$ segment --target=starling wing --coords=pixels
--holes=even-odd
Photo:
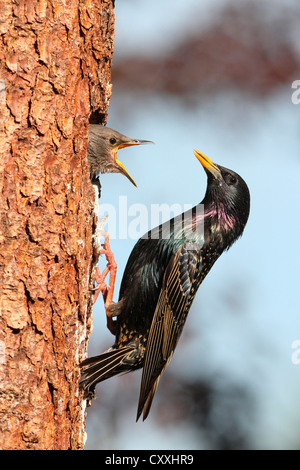
[[[172,256],[167,267],[165,272],[161,289],[151,325],[145,354],[141,384],[137,416],[137,421],[143,410],[143,419],[145,420],[150,410],[151,405],[161,374],[167,366],[172,356],[182,331],[189,310],[197,289],[195,285],[199,276],[201,259],[199,250],[188,251],[183,244]]]

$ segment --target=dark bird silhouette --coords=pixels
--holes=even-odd
[[[99,189],[101,188],[98,176],[101,173],[120,173],[124,175],[136,186],[135,182],[125,167],[117,158],[117,152],[119,149],[131,146],[152,143],[151,141],[133,139],[122,134],[108,127],[97,124],[90,124],[89,129],[89,140],[87,149],[88,159],[90,166],[90,174],[92,182],[98,185]]]
[[[183,329],[190,308],[198,288],[218,257],[234,243],[242,234],[249,215],[250,205],[250,197],[247,185],[238,174],[214,163],[200,152],[195,150],[195,154],[207,173],[208,181],[206,193],[203,201],[192,209],[151,230],[137,242],[128,260],[122,280],[118,302],[109,306],[110,314],[118,317],[115,321],[116,335],[115,344],[101,355],[84,360],[81,365],[81,376],[80,385],[84,390],[84,397],[92,397],[96,383],[103,381],[117,374],[143,368],[137,415],[137,420],[143,411],[143,419],[147,418],[160,377],[170,361]]]

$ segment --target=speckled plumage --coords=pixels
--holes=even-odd
[[[203,165],[208,176],[208,184],[206,193],[202,203],[191,210],[152,230],[138,241],[130,255],[124,272],[118,302],[110,307],[117,316],[115,345],[103,354],[83,361],[81,383],[87,398],[97,383],[122,372],[143,368],[137,418],[143,413],[143,420],[147,417],[161,375],[170,361],[182,331],[190,308],[200,284],[223,251],[229,248],[242,233],[248,218],[250,206],[250,198],[247,185],[240,176],[230,170],[214,164],[200,152],[194,151],[197,157]]]

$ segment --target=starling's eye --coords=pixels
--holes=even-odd
[[[237,178],[235,176],[228,173],[227,173],[224,178],[225,181],[227,185],[236,185],[237,183]]]
[[[115,143],[116,145],[116,139],[113,137],[112,136],[109,140],[110,144],[114,145]]]

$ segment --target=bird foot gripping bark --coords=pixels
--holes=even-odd
[[[95,303],[101,291],[102,294],[107,318],[107,327],[112,334],[115,334],[115,325],[112,316],[116,315],[110,312],[110,307],[112,303],[117,267],[109,242],[109,234],[103,228],[108,215],[106,215],[98,224],[95,236],[95,245],[99,255],[104,254],[107,261],[107,265],[103,272],[101,273],[98,266],[96,267],[95,274],[95,280],[97,284],[95,289],[93,303]],[[105,279],[109,273],[109,285],[107,286]],[[101,237],[104,237],[104,243],[101,245]]]

